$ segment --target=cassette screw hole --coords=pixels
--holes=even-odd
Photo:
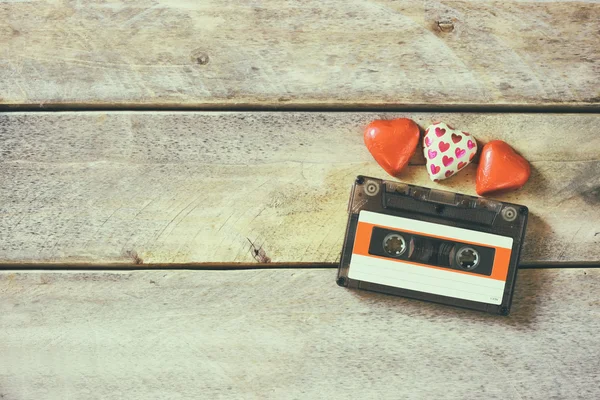
[[[511,207],[507,207],[503,209],[501,213],[504,220],[510,222],[515,220],[517,216],[517,212],[515,208]]]
[[[479,256],[478,252],[474,249],[469,247],[465,247],[458,251],[456,256],[456,260],[458,264],[462,269],[469,270],[473,270],[478,266],[479,262]]]
[[[371,180],[370,180],[365,183],[364,190],[366,194],[370,196],[374,196],[378,194],[380,188],[378,183]]]
[[[500,311],[502,315],[508,315],[508,308],[506,307],[502,307]]]
[[[355,183],[360,185],[364,183],[364,178],[362,177],[357,177],[355,181]]]
[[[339,277],[336,282],[339,286],[344,286],[346,282],[346,279],[343,277]]]

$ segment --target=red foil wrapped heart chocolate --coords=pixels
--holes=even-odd
[[[423,142],[424,154],[426,161],[426,166],[430,177],[433,181],[437,181],[451,177],[466,166],[473,158],[477,151],[477,143],[474,137],[466,132],[456,130],[444,123],[440,122],[429,126],[426,131]]]
[[[499,140],[495,140],[486,144],[483,148],[477,172],[476,181],[476,193],[482,196],[495,192],[515,190],[521,188],[528,180],[531,172],[529,163],[505,142]]]
[[[389,120],[375,120],[368,125],[364,133],[364,141],[366,146],[374,158],[381,167],[392,176],[397,177],[402,169],[406,166],[414,153],[419,140],[420,132],[418,125],[412,120],[404,118]]]

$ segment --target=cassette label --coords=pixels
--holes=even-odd
[[[348,287],[383,292],[480,310],[505,315],[509,313],[516,276],[519,256],[525,232],[528,209],[523,206],[401,183],[358,176],[352,190],[348,209],[349,219],[338,274],[338,284]]]
[[[502,300],[512,247],[512,238],[430,223],[365,211],[360,211],[355,241],[348,273],[348,278],[374,283],[468,300],[498,305]],[[409,237],[413,239],[425,235],[429,238],[435,238],[434,246],[451,242],[467,248],[482,247],[493,251],[488,252],[493,258],[486,261],[492,261],[489,276],[479,273],[452,269],[442,266],[442,264],[451,264],[450,260],[445,263],[441,260],[426,263],[422,261],[423,257],[410,260],[406,250],[402,255],[406,255],[403,260],[399,257],[387,257],[383,255],[385,242],[372,234],[381,228],[387,232],[399,232],[406,242]],[[379,246],[382,250],[380,254],[374,254],[373,248]],[[478,251],[480,257],[485,256]]]

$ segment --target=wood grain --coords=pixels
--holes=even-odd
[[[499,317],[418,301],[343,289],[335,284],[335,270],[294,270],[218,271],[146,271],[111,273],[0,272],[0,325],[3,329],[0,344],[0,395],[6,399],[168,399],[226,398],[261,399],[437,399],[590,399],[599,398],[600,299],[597,288],[600,283],[600,269],[541,269],[520,271],[511,316]]]
[[[256,2],[229,0],[192,1],[188,0],[78,1],[45,2],[35,1],[1,1],[0,20],[7,22],[0,29],[0,104],[9,105],[49,106],[54,105],[128,106],[139,105],[190,107],[232,106],[421,105],[599,105],[600,52],[599,9],[597,1],[522,1],[484,2],[473,0],[443,2],[430,0],[417,2],[407,0],[307,1],[300,4],[278,0]]]
[[[335,262],[340,254],[347,216],[346,211],[350,185],[357,174],[386,177],[362,144],[362,130],[373,118],[411,117],[423,127],[433,120],[444,120],[472,133],[483,143],[493,138],[507,140],[533,164],[533,175],[525,189],[496,198],[529,206],[531,214],[522,262],[598,262],[600,258],[600,212],[598,192],[600,185],[600,137],[592,133],[600,122],[599,115],[507,114],[485,114],[255,113],[12,113],[0,115],[0,262],[9,263],[138,264],[224,262],[254,262],[247,238],[262,246],[273,262]],[[441,185],[430,182],[419,154],[402,178],[410,183],[474,194],[475,165]]]

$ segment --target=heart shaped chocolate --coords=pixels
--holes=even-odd
[[[364,133],[364,141],[366,146],[374,158],[381,167],[392,176],[397,177],[402,169],[406,166],[414,153],[419,140],[420,132],[418,125],[412,120],[404,118],[389,120],[375,120],[368,125]]]
[[[437,181],[451,177],[466,166],[473,158],[477,151],[477,144],[475,138],[468,133],[457,130],[442,122],[432,124],[427,129],[423,140],[424,146],[424,155],[426,159],[427,170],[431,179]]]
[[[505,142],[499,140],[495,140],[486,144],[483,148],[479,165],[477,170],[476,181],[476,193],[482,196],[494,192],[514,190],[522,187],[528,181],[530,174],[530,165],[523,157],[518,154]]]

